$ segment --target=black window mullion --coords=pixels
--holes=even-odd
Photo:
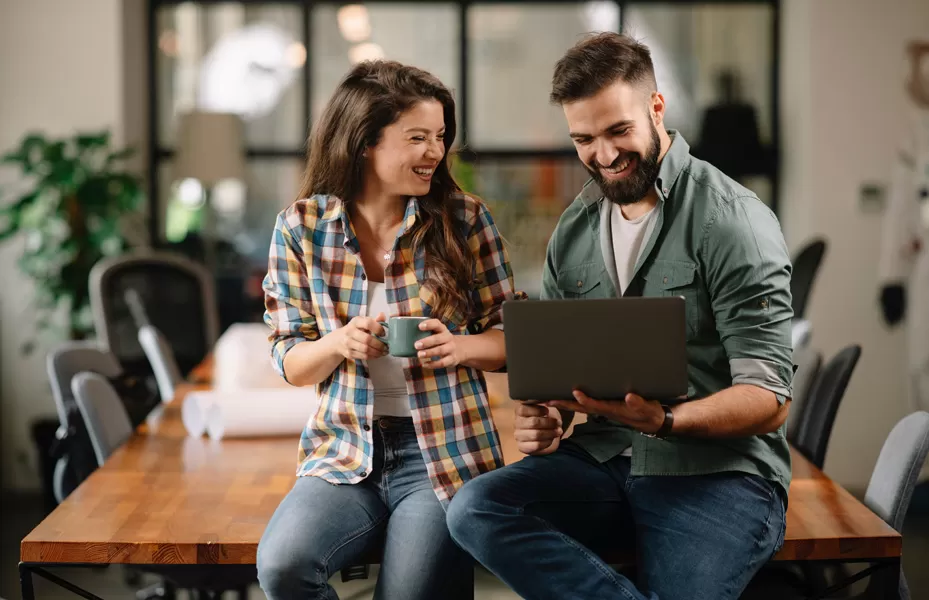
[[[470,115],[469,92],[469,23],[468,19],[470,6],[470,1],[464,0],[459,3],[459,85],[461,101],[460,122],[460,146],[467,147],[469,134]]]
[[[150,243],[151,247],[158,249],[161,244],[160,228],[161,218],[160,214],[159,183],[158,136],[160,124],[159,125],[158,105],[159,97],[157,93],[158,86],[156,68],[157,23],[156,12],[157,0],[147,0],[147,38],[146,59],[148,72],[147,81],[149,90],[148,115],[148,141],[147,145],[148,187],[148,217]]]
[[[310,0],[306,0],[303,4],[303,31],[304,43],[306,51],[306,59],[303,66],[305,103],[304,101],[304,127],[307,135],[306,138],[308,142],[312,121],[312,113],[313,99],[312,92],[313,88],[312,83],[312,68],[311,61],[313,56],[312,49],[312,30],[313,12],[315,3]],[[308,153],[309,149],[307,145],[304,150],[304,154]]]

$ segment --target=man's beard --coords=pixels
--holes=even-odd
[[[625,178],[617,181],[611,181],[606,179],[599,168],[592,168],[589,164],[585,166],[599,186],[605,197],[612,202],[621,205],[633,204],[643,199],[654,185],[658,177],[660,166],[658,159],[660,152],[660,140],[657,128],[651,123],[651,143],[644,157],[637,153],[628,153],[617,157],[608,168],[613,168],[629,158],[633,158],[636,163],[635,170]]]

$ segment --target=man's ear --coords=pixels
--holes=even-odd
[[[663,123],[665,112],[665,101],[663,95],[659,92],[653,91],[650,96],[649,103],[650,115],[656,128],[660,128]]]

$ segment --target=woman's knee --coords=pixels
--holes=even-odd
[[[306,540],[300,540],[293,536],[278,537],[265,535],[259,545],[256,560],[259,584],[270,600],[280,600],[289,598],[326,597],[322,595],[313,596],[313,592],[324,593],[327,579],[325,565],[318,554],[311,548],[305,547]]]

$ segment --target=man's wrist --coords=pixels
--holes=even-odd
[[[674,417],[672,409],[667,405],[659,404],[660,411],[656,413],[656,417],[650,432],[644,432],[644,434],[650,437],[662,438],[667,436],[672,432],[674,421]]]

